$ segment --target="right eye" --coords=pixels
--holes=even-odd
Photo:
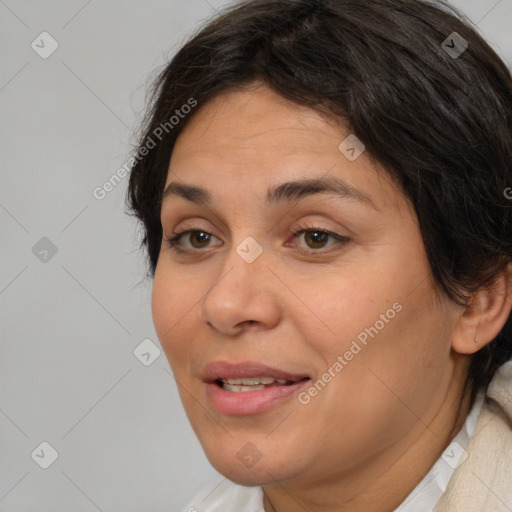
[[[213,235],[206,231],[198,229],[188,229],[181,232],[174,232],[173,237],[166,239],[166,241],[171,249],[177,252],[183,253],[188,252],[196,252],[207,247],[212,238],[217,238]],[[190,247],[184,247],[181,243],[182,238],[189,241]]]

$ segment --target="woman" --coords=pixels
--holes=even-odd
[[[161,74],[130,177],[128,204],[141,221],[153,286],[152,309],[156,331],[174,373],[186,413],[208,459],[225,478],[200,492],[186,510],[209,511],[500,511],[512,510],[512,319],[512,203],[506,191],[512,184],[512,81],[509,70],[477,32],[446,6],[417,0],[254,0],[236,4],[219,15],[187,42]]]

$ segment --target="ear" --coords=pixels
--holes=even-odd
[[[470,302],[459,319],[452,335],[452,347],[454,351],[463,354],[473,354],[490,342],[497,336],[509,318],[512,308],[512,262],[500,273],[489,287],[480,290],[474,294]]]

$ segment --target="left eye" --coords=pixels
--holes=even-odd
[[[317,228],[310,228],[308,229],[301,229],[293,233],[294,238],[303,238],[307,246],[306,248],[314,251],[325,248],[330,238],[335,242],[328,245],[334,245],[335,243],[339,243],[343,245],[348,242],[348,238]]]

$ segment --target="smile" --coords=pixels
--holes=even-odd
[[[266,366],[256,362],[230,363],[222,361],[217,361],[207,365],[202,372],[202,378],[206,386],[206,392],[209,403],[214,409],[223,414],[232,415],[248,415],[261,413],[279,404],[284,405],[285,400],[290,398],[311,380],[306,373],[296,373]]]

